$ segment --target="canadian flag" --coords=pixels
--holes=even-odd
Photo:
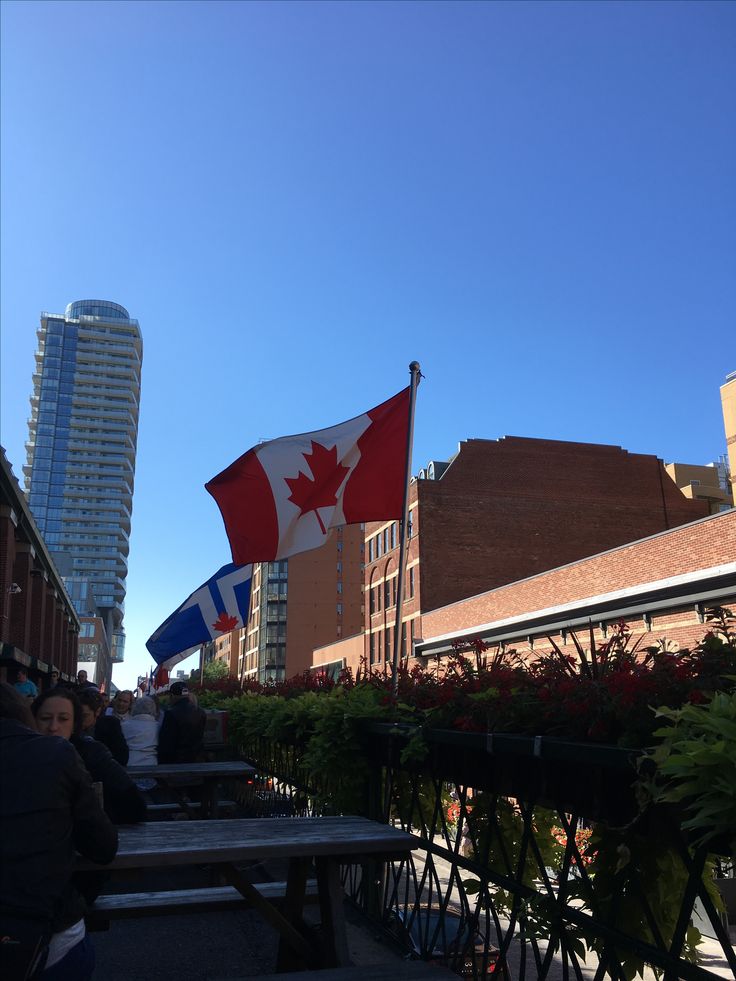
[[[219,506],[231,546],[233,562],[239,564],[280,559],[321,546],[332,528],[357,522],[401,518],[406,474],[406,453],[409,417],[410,387],[389,400],[351,420],[323,430],[273,440],[252,448],[205,485]]]

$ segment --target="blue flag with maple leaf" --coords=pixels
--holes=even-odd
[[[202,644],[210,642],[218,636],[245,625],[248,617],[251,587],[252,565],[239,565],[231,563],[220,568],[214,575],[195,590],[157,629],[146,642],[146,646],[156,663],[168,669],[188,656]]]

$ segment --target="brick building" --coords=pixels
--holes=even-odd
[[[708,514],[707,503],[686,499],[665,471],[662,461],[653,455],[633,454],[615,446],[508,437],[496,441],[475,439],[462,442],[450,463],[432,463],[412,485],[410,501],[410,540],[403,611],[403,653],[410,652],[414,639],[427,635],[422,620],[425,613],[473,595],[688,522]],[[367,524],[365,584],[367,599],[365,656],[369,663],[378,666],[390,661],[398,569],[398,523]]]
[[[624,618],[631,628],[634,639],[642,635],[648,645],[666,639],[673,648],[694,646],[707,630],[702,617],[706,607],[736,605],[736,510],[731,510],[606,551],[570,564],[439,608],[423,615],[424,640],[416,646],[416,655],[433,658],[450,652],[453,642],[478,636],[490,644],[506,644],[530,651],[545,649],[548,634],[564,646],[568,633],[577,629],[585,639],[592,624],[597,641],[605,639],[610,625]]]
[[[335,529],[320,548],[298,554],[285,561],[255,564],[254,569],[250,612],[247,628],[232,632],[229,657],[231,673],[263,682],[283,679],[303,672],[311,666],[313,650],[321,645],[334,642],[361,630],[363,622],[363,528],[359,525]]]
[[[13,681],[15,668],[23,667],[39,688],[43,687],[52,666],[60,670],[64,678],[71,679],[76,673],[78,637],[81,623],[6,457],[4,450],[0,447],[0,680]]]

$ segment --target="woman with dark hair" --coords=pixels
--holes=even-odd
[[[67,739],[41,737],[33,728],[33,718],[24,699],[18,697],[11,687],[0,682],[0,770],[3,792],[0,796],[0,932],[7,941],[0,944],[0,971],[8,981],[88,981],[92,975],[95,954],[85,933],[83,900],[72,881],[75,851],[100,865],[111,862],[117,850],[117,832],[100,806],[88,772]]]
[[[75,693],[66,689],[52,689],[39,696],[32,704],[32,710],[38,731],[43,734],[60,736],[70,741],[81,757],[93,781],[102,783],[105,810],[115,824],[137,823],[145,818],[145,802],[140,792],[122,766],[115,761],[107,747],[82,732],[83,719],[81,702]]]

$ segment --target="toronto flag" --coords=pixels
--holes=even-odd
[[[207,643],[224,633],[246,625],[249,610],[252,570],[252,565],[238,565],[230,563],[224,566],[189,596],[154,632],[145,644],[157,664],[168,669],[188,656],[203,643]]]
[[[410,397],[409,387],[389,400],[351,420],[323,430],[272,440],[249,450],[205,485],[219,506],[230,543],[233,561],[240,564],[281,559],[321,546],[333,528],[358,522],[401,518],[406,477],[406,454]]]

